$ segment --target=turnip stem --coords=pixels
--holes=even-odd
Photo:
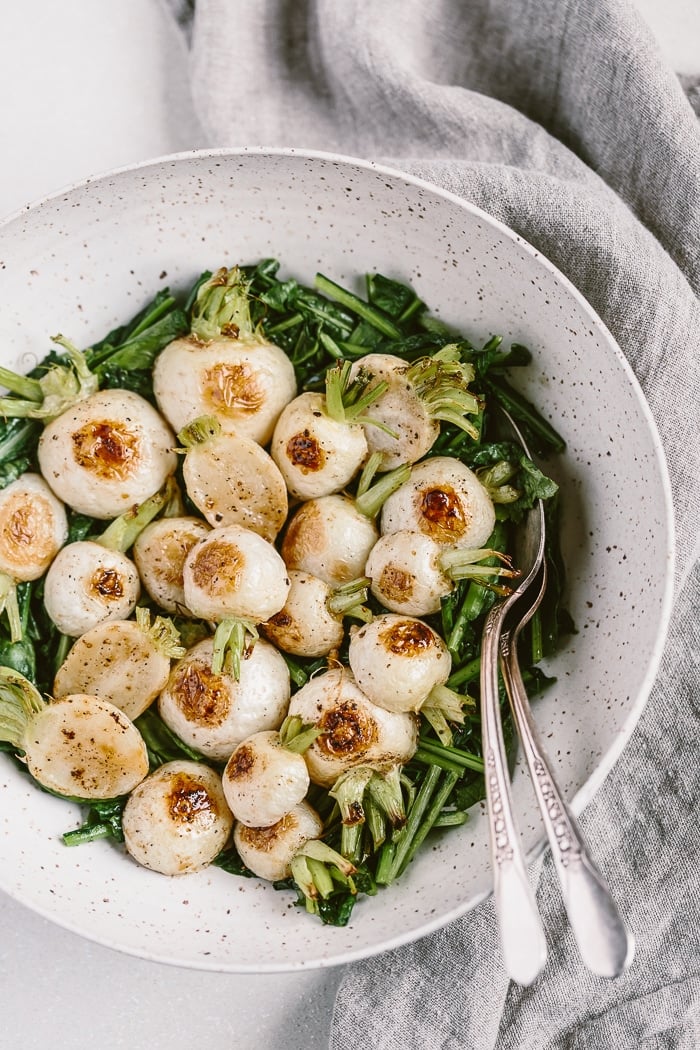
[[[378,481],[362,490],[355,498],[355,508],[368,518],[373,519],[378,515],[382,507],[391,494],[399,489],[410,478],[410,468],[406,463],[384,474]]]
[[[368,823],[376,849],[385,838],[387,821],[394,829],[403,826],[406,819],[400,767],[397,763],[384,770],[375,770],[366,766],[358,766],[341,775],[329,793],[338,803],[342,819],[341,854],[356,863],[360,860],[363,827]]]
[[[216,417],[209,415],[203,415],[195,419],[179,431],[176,438],[185,451],[208,442],[219,435],[221,431],[221,423]]]
[[[226,669],[230,668],[232,674],[236,681],[240,680],[242,657],[248,644],[254,644],[258,637],[258,631],[253,621],[237,618],[227,618],[219,623],[215,631],[212,664],[212,670],[214,674],[221,674],[226,664]]]
[[[431,356],[418,359],[408,368],[407,378],[432,418],[450,423],[462,430],[475,440],[479,440],[479,431],[466,415],[478,415],[480,408],[479,400],[468,388],[468,384],[474,377],[473,367],[461,361],[459,348],[454,344],[448,344]]]
[[[316,726],[309,724],[303,724],[300,716],[287,716],[279,730],[282,746],[288,750],[298,754],[303,754],[319,735],[322,731]]]
[[[373,848],[376,851],[386,841],[387,829],[387,822],[381,809],[373,801],[371,797],[367,800],[366,811],[366,824],[372,840]]]
[[[453,734],[443,711],[438,708],[424,704],[421,708],[421,713],[431,726],[442,743],[447,746],[451,745],[453,741]]]
[[[0,385],[5,386],[8,390],[22,398],[32,402],[40,402],[43,398],[43,392],[39,381],[17,373],[4,367],[0,367]]]
[[[371,386],[371,375],[361,370],[352,380],[350,376],[352,366],[350,361],[341,361],[327,370],[325,380],[325,405],[328,416],[338,422],[357,423],[373,422],[363,415],[365,410],[386,391],[388,384],[384,380]]]
[[[157,649],[170,659],[178,659],[185,655],[186,650],[180,643],[180,637],[179,632],[170,618],[157,615],[151,622],[151,614],[149,610],[143,607],[137,607],[135,614],[136,620],[140,628],[151,640]]]
[[[70,361],[69,365],[54,364],[37,380],[20,376],[8,370],[0,369],[0,382],[21,396],[0,398],[0,412],[7,418],[27,417],[48,422],[54,419],[69,407],[98,390],[99,382],[97,377],[88,367],[85,355],[60,334],[51,338],[67,351]]]
[[[352,876],[357,871],[356,866],[321,840],[311,839],[301,846],[292,859],[291,864],[292,877],[305,898],[306,910],[314,914],[319,914],[318,897],[327,898],[334,890],[334,879],[342,884],[353,895],[357,892]]]
[[[354,862],[359,861],[362,836],[366,817],[364,802],[364,795],[373,773],[372,768],[361,766],[350,770],[340,776],[329,792],[330,797],[336,800],[339,808],[342,822],[340,851],[343,856]]]
[[[17,671],[5,666],[0,666],[0,739],[6,741],[16,747],[21,746],[24,732],[34,716],[42,711],[47,706],[38,691],[32,683]]]
[[[0,612],[4,611],[7,616],[12,643],[19,642],[23,636],[23,631],[17,596],[16,584],[6,573],[0,573]]]
[[[222,336],[235,337],[241,335],[249,337],[254,335],[251,319],[248,293],[249,285],[242,272],[237,266],[230,269],[221,268],[199,287],[192,310],[191,330],[193,335],[204,341],[210,341]]]
[[[177,483],[171,478],[166,483],[164,488],[136,507],[131,509],[112,521],[107,528],[95,541],[107,549],[126,553],[146,526],[156,517],[171,499],[172,487]]]
[[[370,609],[363,604],[367,600],[370,581],[369,577],[361,577],[356,580],[347,583],[333,589],[326,600],[326,606],[330,614],[339,619],[346,616],[366,622],[371,622],[373,615]]]
[[[400,769],[399,764],[395,764],[383,771],[375,771],[369,782],[368,787],[370,797],[381,809],[393,827],[402,827],[406,820],[403,796],[401,788]]]

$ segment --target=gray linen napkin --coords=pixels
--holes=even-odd
[[[334,1050],[349,1048],[633,1048],[700,1047],[700,882],[697,872],[700,836],[694,810],[700,787],[694,750],[700,690],[700,636],[697,621],[700,484],[700,131],[689,100],[698,101],[698,83],[686,83],[687,97],[633,8],[621,0],[366,0],[338,4],[337,0],[169,0],[189,51],[192,97],[210,146],[291,146],[329,150],[392,163],[462,195],[506,222],[552,260],[586,296],[617,338],[642,384],[662,437],[671,473],[678,535],[677,598],[672,630],[652,698],[622,758],[583,817],[584,828],[638,935],[638,956],[630,972],[612,983],[593,978],[582,969],[566,927],[550,862],[544,860],[538,893],[550,939],[551,959],[542,977],[527,991],[510,985],[501,967],[491,902],[417,944],[348,968],[339,990],[332,1037]]]

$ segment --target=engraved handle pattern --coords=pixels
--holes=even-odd
[[[530,985],[545,964],[547,954],[545,937],[532,888],[529,881],[512,812],[512,799],[500,715],[498,688],[498,651],[504,613],[503,606],[494,606],[488,615],[483,631],[481,671],[481,705],[483,750],[485,758],[485,777],[492,863],[494,875],[494,899],[499,925],[504,963],[509,976],[522,985]]]
[[[565,803],[540,745],[518,664],[515,639],[505,632],[500,639],[503,674],[512,709],[532,778],[562,891],[562,897],[583,961],[592,972],[605,977],[617,977],[631,962],[634,952],[634,941],[616,906],[605,881],[592,860],[576,822]]]

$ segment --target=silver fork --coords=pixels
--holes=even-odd
[[[485,620],[482,635],[480,682],[482,747],[485,765],[485,782],[491,856],[494,880],[494,902],[498,921],[504,965],[509,976],[519,984],[530,985],[543,968],[547,957],[546,941],[533,890],[529,880],[514,816],[510,781],[501,720],[499,697],[499,672],[500,641],[508,613],[527,591],[535,578],[544,556],[544,535],[543,529],[537,543],[534,529],[521,533],[524,540],[517,561],[521,574],[520,584],[506,598],[492,606]]]
[[[498,636],[497,651],[515,723],[530,772],[561,888],[563,902],[583,961],[592,972],[605,977],[617,977],[631,962],[634,952],[634,939],[619,912],[606,883],[593,861],[576,822],[565,802],[539,741],[519,666],[517,648],[518,636],[540,605],[546,589],[545,534],[544,508],[538,500],[519,531],[517,557],[524,579],[509,599],[494,608],[487,658],[497,664],[494,636]],[[531,952],[518,927],[508,929],[509,910],[494,889],[506,964],[509,974],[520,983],[530,983],[545,961],[540,943]],[[489,666],[486,704],[493,709],[490,723],[498,714],[497,670]],[[529,451],[513,420],[503,412],[511,430],[528,456]],[[519,852],[512,815],[509,822],[515,857]],[[535,907],[534,896],[520,891],[524,904]],[[497,842],[498,829],[492,820],[491,828],[492,840]],[[494,878],[501,883],[500,894],[507,892],[507,880]],[[513,865],[525,871],[521,856]],[[534,976],[523,982],[518,972]],[[487,757],[487,798],[489,787],[489,762]],[[529,914],[527,922],[533,923],[534,917]],[[484,700],[482,689],[482,716]]]
[[[593,973],[608,978],[616,977],[628,967],[634,955],[634,938],[621,916],[605,880],[593,861],[576,821],[563,798],[538,737],[527,694],[520,671],[517,650],[517,636],[539,606],[546,588],[546,569],[543,562],[541,574],[531,587],[535,597],[531,602],[529,592],[522,600],[529,605],[515,626],[502,634],[500,643],[501,665],[504,680],[515,722],[527,762],[559,881],[564,905],[582,960]],[[521,611],[519,604],[514,611],[519,615]]]

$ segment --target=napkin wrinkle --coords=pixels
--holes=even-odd
[[[472,1050],[634,1050],[643,1044],[695,1049],[700,951],[697,938],[686,944],[700,917],[700,890],[694,861],[700,850],[700,833],[696,819],[694,737],[686,733],[680,750],[674,728],[693,726],[699,712],[698,691],[686,683],[700,680],[700,630],[695,613],[695,595],[700,584],[700,566],[696,566],[679,602],[657,684],[635,735],[606,784],[607,800],[600,794],[581,817],[581,826],[611,886],[647,885],[647,893],[633,900],[618,899],[637,936],[637,958],[631,969],[615,981],[605,981],[587,972],[580,963],[563,910],[550,855],[546,855],[537,896],[549,942],[549,959],[542,976],[529,988],[508,984],[493,951],[497,944],[493,930],[481,945],[483,970],[472,981],[470,972],[457,975],[448,962],[482,936],[484,923],[495,920],[490,898],[466,918],[409,947],[352,968],[344,981],[336,1006],[334,1050],[351,1050],[352,1046],[389,1050],[404,1046]],[[442,1017],[439,1004],[459,1002],[467,993],[471,1009],[462,1029],[452,1016]],[[356,1040],[363,1012],[375,1020],[370,1043]],[[414,996],[416,970],[440,1002]],[[643,775],[650,781],[640,807],[637,786]],[[499,1031],[493,1032],[493,1014],[503,1009]],[[358,1011],[354,1026],[347,1026],[347,1012]],[[599,819],[607,812],[615,813],[615,820]]]
[[[700,968],[700,943],[694,933],[700,921],[700,883],[695,862],[700,850],[700,828],[696,818],[697,792],[695,728],[700,711],[700,625],[696,613],[696,596],[700,581],[700,563],[690,575],[678,601],[658,677],[645,711],[621,759],[579,821],[602,871],[613,887],[627,886],[630,897],[618,896],[618,903],[637,938],[636,958],[630,970],[611,982],[588,973],[580,964],[558,892],[551,855],[547,854],[537,899],[550,943],[550,959],[539,980],[528,989],[510,984],[496,1050],[635,1050],[643,1038],[657,1038],[669,1028],[672,1048],[698,1047],[692,1041],[698,1020]],[[643,895],[633,892],[637,885],[646,887]]]
[[[202,122],[216,145],[292,145],[364,156],[419,154],[521,163],[530,151],[563,165],[575,154],[580,166],[595,170],[630,206],[679,263],[697,290],[700,280],[700,188],[693,172],[697,151],[694,114],[676,76],[663,64],[657,43],[631,3],[524,0],[439,0],[427,6],[422,0],[358,0],[350,5],[328,0],[262,0],[253,6],[241,0],[199,0],[194,21],[192,71],[193,91]],[[170,0],[181,23],[189,18],[187,0]],[[669,186],[669,157],[677,158]]]
[[[670,465],[678,544],[675,584],[678,593],[700,551],[698,523],[700,519],[700,443],[697,438],[700,415],[690,392],[700,390],[700,303],[690,288],[685,275],[649,231],[637,222],[628,206],[612,193],[599,193],[594,183],[561,180],[558,176],[506,167],[404,161],[407,170],[477,204],[515,230],[581,288],[622,349],[641,384],[655,420]],[[549,224],[542,224],[542,217],[554,197],[558,207]],[[687,404],[690,415],[682,419],[669,406]],[[566,234],[575,229],[575,238]]]
[[[608,1009],[568,1028],[550,1039],[540,1032],[516,1044],[507,1038],[503,1043],[503,1050],[588,1050],[602,1048],[613,1050],[655,1050],[662,1047],[672,1050],[696,1050],[700,1044],[700,974],[695,973],[689,976],[652,989],[648,992],[620,1000]]]
[[[688,100],[696,116],[700,117],[700,75],[679,75],[679,81]]]
[[[195,10],[195,0],[159,0],[159,4],[173,16],[187,43],[191,43],[192,29]]]
[[[696,597],[700,583],[700,396],[700,78],[678,79],[666,65],[650,32],[628,0],[378,0],[341,4],[334,0],[196,0],[169,0],[190,47],[191,94],[210,146],[287,146],[379,158],[473,202],[511,227],[564,273],[601,315],[639,379],[656,422],[669,466],[677,530],[676,605],[656,684],[622,756],[582,816],[583,830],[637,937],[637,955],[628,973],[606,982],[584,970],[568,927],[549,853],[532,870],[551,952],[544,973],[529,990],[508,982],[501,960],[493,902],[489,897],[461,919],[414,943],[347,967],[336,1000],[331,1041],[333,1050],[622,1050],[699,1047],[700,885],[695,865],[700,849],[696,744],[700,687],[700,635]]]
[[[548,938],[549,957],[544,971],[529,989],[508,982],[501,965],[492,899],[487,899],[470,914],[416,943],[347,968],[335,1005],[331,1050],[457,1050],[636,1050],[640,1045],[667,1046],[675,1050],[696,1050],[700,941],[694,933],[700,924],[700,883],[697,872],[700,838],[697,805],[696,725],[700,709],[700,623],[696,611],[700,563],[695,565],[677,603],[656,683],[639,723],[621,758],[579,820],[604,875],[615,889],[619,905],[637,938],[636,958],[628,971],[611,982],[597,977],[583,968],[566,920],[550,853],[545,854],[536,897]]]
[[[700,1044],[700,1009],[698,1002],[700,995],[700,974],[693,975],[654,989],[648,993],[620,1001],[607,1010],[550,1038],[546,1034],[547,1024],[543,1023],[543,1030],[516,1043],[506,1038],[502,1050],[612,1050],[696,1050]]]

